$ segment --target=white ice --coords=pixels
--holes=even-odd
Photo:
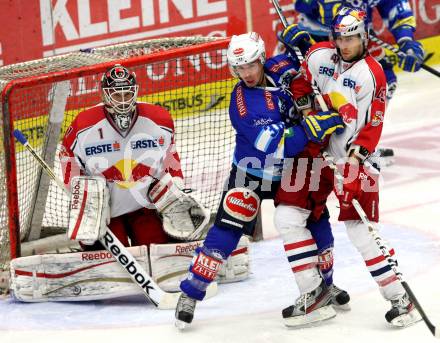
[[[173,325],[173,311],[159,311],[142,298],[84,303],[58,303],[24,304],[5,299],[0,300],[0,342],[144,342],[296,342],[396,342],[436,342],[423,322],[405,329],[395,329],[388,326],[383,316],[390,306],[381,296],[359,255],[348,241],[343,226],[334,220],[337,214],[336,202],[333,197],[329,203],[333,220],[336,245],[335,250],[335,278],[337,285],[346,289],[352,297],[350,312],[338,312],[337,317],[317,326],[294,330],[283,326],[280,310],[293,303],[298,293],[295,283],[284,256],[281,242],[272,224],[273,207],[268,201],[263,204],[264,241],[252,244],[252,274],[247,281],[221,286],[217,296],[198,304],[193,325],[186,332],[179,332]],[[396,249],[400,267],[406,279],[431,321],[440,329],[440,226],[440,79],[423,71],[415,74],[399,73],[399,87],[386,115],[385,126],[381,146],[395,149],[395,164],[383,170],[383,181],[381,191],[381,232]]]

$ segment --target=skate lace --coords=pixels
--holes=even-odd
[[[185,296],[183,296],[180,301],[179,303],[179,307],[181,311],[192,313],[194,312],[195,306],[196,304],[196,300],[190,298]]]
[[[296,307],[298,308],[302,308],[300,307],[304,306],[304,312],[306,312],[308,307],[308,303],[311,297],[311,294],[309,293],[305,293],[298,298],[296,302]]]
[[[335,285],[331,285],[329,288],[330,293],[333,297],[336,296],[342,292],[342,290],[336,286]]]
[[[400,299],[392,300],[391,303],[393,308],[406,309],[410,303],[409,299],[406,294],[405,295],[399,298]]]

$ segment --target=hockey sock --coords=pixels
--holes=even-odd
[[[227,259],[232,252],[237,246],[242,234],[239,230],[234,230],[213,225],[210,229],[202,247],[196,249],[194,257],[190,266],[187,278],[182,281],[180,285],[181,290],[190,297],[197,300],[203,300],[206,294],[206,290],[210,283],[215,279],[223,261]]]

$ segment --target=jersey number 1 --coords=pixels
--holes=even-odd
[[[98,129],[99,133],[100,139],[103,139],[103,133],[102,128],[100,128]]]

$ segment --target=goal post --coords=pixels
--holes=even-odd
[[[139,89],[138,100],[158,104],[170,111],[175,122],[176,142],[185,178],[185,187],[193,189],[197,197],[215,214],[223,187],[223,183],[229,172],[234,146],[234,131],[229,121],[228,108],[231,91],[236,81],[230,76],[226,58],[227,38],[184,37],[159,39],[127,43],[0,67],[0,87],[2,103],[0,117],[0,269],[5,269],[11,259],[20,256],[20,249],[27,241],[66,232],[68,199],[56,186],[41,177],[41,170],[30,155],[14,142],[13,129],[17,128],[23,131],[30,143],[54,168],[57,175],[61,176],[58,154],[61,140],[67,127],[79,112],[100,102],[99,81],[103,72],[116,63],[122,64],[136,73]],[[126,170],[123,175],[130,181],[130,171]]]

